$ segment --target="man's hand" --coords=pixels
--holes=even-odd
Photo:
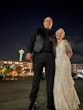
[[[32,53],[27,53],[26,56],[26,60],[32,60]]]

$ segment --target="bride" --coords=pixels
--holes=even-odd
[[[54,102],[56,110],[77,110],[79,109],[80,101],[77,94],[76,90],[74,86],[74,81],[71,75],[71,64],[70,59],[73,54],[70,43],[66,40],[63,39],[65,35],[65,31],[62,28],[58,29],[55,33],[56,39],[57,37],[56,52],[56,60],[55,58],[56,68],[54,80],[54,91],[53,89],[54,96]]]

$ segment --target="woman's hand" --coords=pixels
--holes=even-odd
[[[67,56],[70,58],[71,58],[73,54],[70,50],[70,52],[67,52]]]

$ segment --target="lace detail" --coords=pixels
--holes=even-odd
[[[67,47],[67,42],[68,41],[64,40],[56,47],[56,58],[55,60],[56,64],[56,68],[54,80],[54,91],[53,89],[54,95],[54,101],[56,109],[57,110],[75,110],[79,109],[79,106],[80,102],[78,97],[77,94],[76,90],[74,86],[74,81],[71,75],[71,63],[69,58],[66,53],[66,49],[65,44]],[[69,48],[72,52],[71,46],[70,48],[68,43],[68,50]]]

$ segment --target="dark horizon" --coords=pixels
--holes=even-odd
[[[54,22],[53,29],[55,32],[58,28],[62,27],[65,30],[66,34],[65,39],[68,39],[72,47],[74,55],[73,56],[71,59],[72,62],[81,63],[83,63],[83,39],[82,41],[83,33],[83,15],[82,7],[80,2],[74,2],[74,3],[71,1],[55,2],[55,3],[51,1],[43,1],[45,0],[40,1],[36,0],[37,1],[31,1],[25,2],[27,1],[22,2],[14,1],[1,3],[0,6],[0,52],[0,60],[14,60],[18,61],[19,59],[19,49],[24,49],[25,52],[23,56],[23,61],[26,61],[25,57],[27,50],[27,46],[28,40],[31,36],[36,28],[38,27],[42,27],[43,25],[43,21],[44,17],[49,16],[51,16],[52,17]]]

